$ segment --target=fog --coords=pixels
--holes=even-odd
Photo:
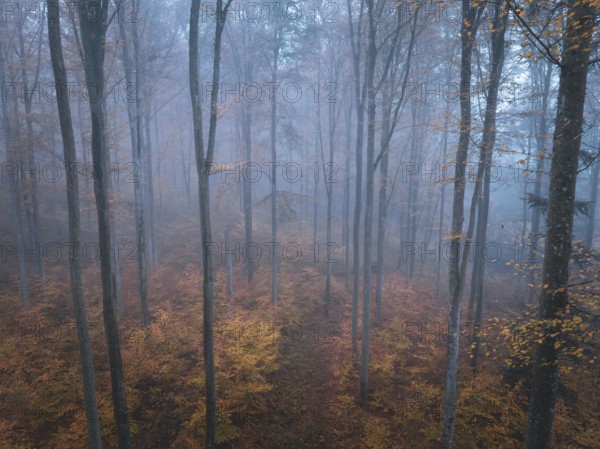
[[[598,211],[599,141],[598,4],[590,0],[555,2],[384,1],[313,2],[52,0],[0,3],[1,128],[0,133],[0,359],[0,447],[21,448],[431,448],[592,448],[600,435],[597,380],[600,244]]]

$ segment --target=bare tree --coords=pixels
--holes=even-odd
[[[87,313],[86,313],[79,256],[79,250],[74,250],[69,261],[70,271],[71,293],[72,297],[77,330],[83,386],[83,394],[87,421],[88,445],[89,449],[98,449],[102,448],[96,392],[94,366]],[[57,95],[57,106],[63,143],[64,164],[68,171],[67,176],[67,196],[69,231],[70,242],[80,243],[79,181],[78,183],[76,148],[69,100],[63,91],[63,95]],[[65,89],[68,84],[67,74],[64,62],[61,38],[59,0],[48,0],[48,36],[53,70],[55,82],[59,89]]]
[[[109,23],[108,12],[110,0],[103,0],[100,4],[91,0],[86,0],[79,3],[78,14],[86,82],[88,90],[92,129],[91,143],[94,166],[94,189],[98,222],[99,243],[101,255],[101,277],[103,296],[103,315],[109,355],[114,413],[117,429],[119,449],[131,449],[131,442],[121,353],[115,306],[116,306],[111,253],[112,237],[109,192],[109,158],[106,131],[104,85],[105,87],[104,63],[106,44],[106,33]],[[96,93],[101,91],[102,95]]]
[[[207,249],[213,244],[212,238],[210,214],[209,175],[214,154],[218,114],[218,91],[220,76],[221,42],[227,12],[232,0],[227,0],[225,7],[222,0],[216,0],[216,17],[213,52],[212,85],[208,139],[205,151],[202,122],[202,115],[198,66],[198,27],[200,12],[200,0],[193,0],[191,6],[189,36],[189,79],[193,118],[194,140],[199,189],[200,209],[200,218],[202,238],[203,278],[203,336],[206,397],[205,399],[206,413],[205,449],[216,449],[217,398],[214,353],[214,274],[212,252]]]
[[[142,162],[143,136],[141,102],[137,97],[135,102],[127,102],[127,108],[132,149],[132,160],[134,167],[134,195],[135,225],[137,245],[137,257],[142,325],[147,327],[150,323],[148,304],[147,269],[146,258],[146,234],[143,183],[144,172]],[[134,50],[133,62],[130,53],[127,34],[125,29],[124,8],[119,5],[119,29],[122,42],[123,62],[125,71],[126,85],[136,87],[140,86],[140,80],[139,39],[136,20],[132,22],[132,34]],[[135,71],[135,78],[131,75]]]

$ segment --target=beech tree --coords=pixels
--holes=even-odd
[[[88,444],[90,449],[102,449],[98,408],[96,394],[96,386],[93,357],[89,331],[88,317],[85,307],[79,251],[75,249],[69,259],[71,292],[76,323],[82,376],[84,405],[87,422]],[[69,98],[64,94],[57,94],[57,106],[63,143],[64,164],[68,171],[67,180],[67,196],[69,231],[70,241],[80,243],[79,180],[78,182],[76,149]],[[60,12],[58,0],[47,0],[48,14],[48,37],[54,77],[57,89],[64,89],[68,84],[68,80],[63,55],[60,27]]]
[[[565,3],[566,22],[563,40],[557,108],[553,139],[547,219],[547,227],[543,271],[543,286],[539,301],[539,318],[543,324],[541,342],[536,347],[531,385],[526,442],[526,449],[550,449],[551,439],[559,377],[558,350],[561,344],[561,324],[569,299],[569,262],[572,250],[572,234],[577,176],[587,79],[590,63],[590,53],[598,6],[596,2],[589,0],[570,0]]]
[[[459,254],[462,235],[464,216],[465,173],[471,130],[471,65],[473,49],[476,35],[485,6],[485,1],[474,6],[470,0],[462,0],[461,42],[460,107],[460,119],[459,140],[456,155],[456,166],[454,182],[454,193],[451,232],[451,240],[449,268],[449,290],[448,345],[445,392],[443,422],[442,449],[451,449],[455,425],[457,392],[456,387],[457,378],[460,336],[460,319],[461,313],[460,300],[461,294],[460,259]]]
[[[116,297],[113,273],[113,264],[111,252],[112,240],[109,189],[109,150],[106,137],[104,60],[106,49],[106,33],[109,23],[109,0],[104,0],[100,3],[90,0],[79,2],[78,9],[79,28],[81,35],[85,76],[87,85],[91,120],[91,146],[94,165],[94,190],[97,212],[101,270],[103,316],[109,356],[114,415],[117,428],[118,444],[119,449],[131,449],[131,439],[125,388],[123,367],[116,312]]]
[[[214,273],[212,252],[208,249],[213,247],[210,214],[209,175],[214,156],[218,111],[217,105],[220,74],[221,50],[221,41],[227,13],[232,0],[227,0],[224,6],[222,0],[217,0],[216,6],[212,72],[212,88],[211,92],[208,139],[205,150],[202,121],[198,59],[198,27],[200,12],[200,0],[193,0],[190,12],[189,45],[189,80],[193,119],[194,141],[199,188],[200,208],[200,221],[203,265],[203,338],[205,382],[206,394],[205,399],[206,421],[205,449],[215,449],[217,445],[216,425],[217,421],[217,401],[214,353]]]

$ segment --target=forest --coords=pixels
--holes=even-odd
[[[598,449],[600,445],[600,220],[597,205],[600,170],[600,0],[264,0],[50,0],[0,1],[0,449]]]

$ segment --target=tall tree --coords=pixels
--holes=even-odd
[[[234,62],[236,71],[239,78],[246,87],[254,82],[254,76],[256,72],[256,57],[253,53],[253,48],[254,34],[248,31],[249,27],[243,26],[242,33],[239,46],[236,38],[231,38],[231,46],[234,57]],[[252,158],[252,106],[253,102],[249,99],[244,99],[238,119],[241,130],[241,134],[245,168],[249,170],[253,163]],[[250,176],[244,175],[242,182],[242,205],[244,216],[245,244],[247,251],[253,242],[253,225],[252,188],[253,180]],[[247,277],[249,284],[252,280],[256,268],[254,261],[255,257],[253,253],[247,260]]]
[[[79,181],[78,183],[76,148],[69,99],[64,91],[68,83],[67,73],[64,62],[61,37],[59,0],[47,0],[48,16],[48,36],[55,83],[64,94],[57,96],[57,106],[63,143],[64,164],[67,169],[67,197],[69,232],[70,241],[80,244]],[[81,268],[78,249],[72,251],[69,261],[71,289],[78,339],[81,369],[83,381],[83,395],[87,420],[88,448],[93,449],[98,449],[102,448],[96,392],[94,366],[92,350],[81,275]]]
[[[109,158],[106,131],[104,88],[105,84],[104,63],[106,47],[106,32],[109,24],[108,13],[110,0],[103,0],[99,3],[92,0],[84,0],[78,4],[78,12],[85,76],[87,86],[92,127],[91,144],[94,167],[94,190],[96,201],[101,269],[102,297],[104,326],[108,345],[114,415],[117,428],[119,449],[131,449],[131,441],[122,360],[117,323],[112,257],[111,251],[112,241],[109,190]]]
[[[456,156],[456,169],[455,173],[449,269],[449,295],[448,343],[446,377],[443,421],[442,444],[442,449],[451,449],[456,415],[456,386],[458,366],[460,327],[460,265],[459,257],[464,217],[465,173],[471,130],[471,63],[476,34],[483,11],[485,7],[485,2],[473,5],[471,0],[462,0],[461,44],[460,109],[461,114],[458,146]]]
[[[366,401],[368,397],[368,383],[370,348],[371,308],[371,269],[372,247],[372,224],[374,192],[374,160],[376,105],[375,101],[377,92],[374,87],[374,79],[377,54],[376,38],[378,17],[375,8],[375,0],[367,0],[367,15],[368,19],[366,60],[365,69],[365,87],[367,91],[367,129],[366,186],[364,232],[363,279],[363,309],[362,324],[360,380],[359,396],[362,401]]]
[[[17,112],[16,96],[12,95],[11,98],[2,98],[2,124],[6,149],[7,171],[13,222],[17,239],[17,251],[18,263],[19,283],[21,294],[21,303],[23,309],[28,309],[30,300],[28,281],[28,274],[26,260],[23,250],[25,246],[25,237],[22,216],[22,208],[17,176],[18,168],[18,160],[16,148],[15,123],[14,123]],[[8,78],[8,45],[2,45],[2,52],[0,55],[0,76],[3,86],[9,85]],[[3,31],[5,21],[0,21],[0,31]]]
[[[218,95],[220,75],[221,43],[227,12],[232,0],[228,0],[223,7],[223,0],[217,0],[216,5],[212,74],[212,85],[208,139],[205,152],[202,121],[198,56],[198,28],[200,12],[200,0],[192,0],[190,15],[189,40],[189,80],[193,119],[194,141],[199,188],[201,234],[202,232],[203,284],[203,347],[204,351],[206,426],[205,449],[216,449],[217,443],[216,429],[217,415],[217,402],[214,351],[214,274],[212,252],[207,249],[213,244],[212,238],[210,214],[209,175],[214,154],[218,114]]]
[[[543,336],[535,351],[530,397],[526,443],[526,449],[550,449],[551,438],[558,387],[558,356],[562,331],[561,323],[568,303],[569,262],[572,250],[572,234],[576,186],[587,79],[594,26],[598,11],[597,2],[590,0],[567,0],[566,5],[566,26],[563,39],[563,51],[560,63],[560,77],[553,143],[547,218],[547,227],[543,271],[543,288],[540,297],[539,317],[543,324]]]
[[[366,83],[361,83],[361,61],[363,53],[363,40],[364,0],[360,0],[360,10],[355,24],[352,18],[352,0],[347,0],[347,4],[349,19],[349,34],[352,51],[354,93],[357,116],[355,154],[356,159],[355,164],[356,171],[355,188],[355,202],[354,206],[352,240],[353,244],[353,285],[352,308],[352,327],[351,334],[353,354],[357,356],[359,291],[360,285],[360,221],[362,209],[363,175],[364,114],[366,95]]]
[[[37,182],[36,175],[34,171],[36,166],[32,106],[40,74],[44,20],[39,23],[39,33],[34,37],[37,41],[37,62],[32,82],[29,82],[27,62],[30,52],[26,49],[22,21],[17,22],[19,46],[19,52],[23,90],[23,101],[25,108],[25,117],[27,133],[25,152],[29,169],[23,172],[32,171],[28,183],[25,179],[24,198],[24,205],[31,242],[34,247],[42,244],[40,224]],[[36,270],[41,282],[42,296],[45,291],[45,273],[43,260],[42,256],[36,256],[35,261]],[[27,47],[31,48],[31,44]]]
[[[132,160],[134,167],[134,204],[135,226],[137,246],[137,257],[142,326],[148,326],[150,322],[148,303],[147,271],[146,256],[146,234],[143,183],[144,173],[142,161],[143,135],[141,102],[137,97],[135,101],[127,102],[127,108],[132,150]],[[129,40],[125,27],[124,8],[119,6],[119,28],[121,40],[123,62],[125,71],[126,85],[136,87],[140,86],[141,79],[140,74],[139,39],[136,20],[132,22],[132,34],[134,50],[133,62],[130,55]]]
[[[271,122],[270,133],[272,174],[271,175],[271,242],[275,245],[277,242],[277,173],[276,166],[278,165],[277,160],[277,141],[276,137],[277,125],[277,97],[274,92],[271,98]],[[279,59],[282,36],[282,31],[280,27],[276,27],[274,31],[271,68],[271,86],[277,86]],[[275,251],[273,245],[273,251],[271,263],[271,300],[273,306],[277,306],[278,298],[278,262],[277,251]]]
[[[535,127],[535,136],[537,147],[536,160],[537,158],[534,188],[533,194],[537,197],[541,196],[544,169],[548,151],[546,145],[548,140],[547,136],[548,132],[548,114],[551,82],[554,66],[551,61],[547,61],[546,64],[537,63],[531,69],[532,76],[541,93],[540,98],[536,101]],[[529,236],[530,254],[530,260],[526,261],[532,265],[529,270],[528,279],[528,284],[535,285],[529,289],[529,303],[533,303],[533,298],[536,290],[535,283],[535,275],[538,262],[538,245],[540,238],[541,208],[533,208],[532,213],[532,217],[531,228]]]
[[[480,334],[483,306],[483,282],[485,270],[485,261],[483,255],[483,249],[486,242],[491,186],[491,169],[494,147],[496,139],[496,118],[499,90],[504,62],[505,48],[505,34],[507,26],[509,13],[508,6],[504,3],[499,3],[494,6],[494,15],[491,30],[491,66],[489,80],[478,171],[478,181],[483,184],[483,191],[480,199],[474,196],[473,200],[479,202],[477,222],[476,248],[481,248],[476,254],[474,264],[473,275],[475,279],[476,301],[474,332],[474,341],[472,347],[471,365],[474,369],[477,365],[479,351]]]

